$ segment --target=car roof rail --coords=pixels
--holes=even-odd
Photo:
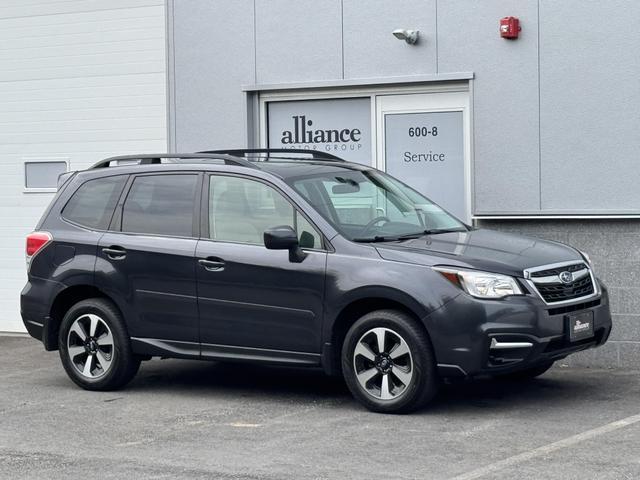
[[[189,160],[215,160],[222,161],[227,165],[241,166],[255,169],[259,167],[245,159],[230,155],[208,152],[202,152],[200,153],[184,153],[186,154],[174,153],[146,154],[115,156],[105,159],[98,162],[91,166],[90,169],[104,168],[114,166],[123,166],[118,164],[121,162],[128,166],[137,161],[134,165],[148,165],[166,163],[194,163]],[[161,160],[171,160],[168,162],[164,162]],[[112,161],[115,165],[111,165]]]
[[[260,156],[260,154],[265,154],[261,160],[268,160],[270,155],[274,158],[293,160],[308,160],[308,158],[300,158],[299,155],[309,155],[311,160],[319,160],[339,162],[345,162],[345,160],[339,157],[329,153],[315,150],[305,149],[270,148],[260,148],[256,149],[240,149],[214,150],[204,151],[199,153],[224,154],[240,157],[255,156]],[[294,156],[284,156],[281,154],[289,154],[298,155],[298,157]]]

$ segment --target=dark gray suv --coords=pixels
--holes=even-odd
[[[587,255],[560,243],[468,227],[413,189],[382,172],[316,151],[276,150],[233,150],[190,154],[137,155],[107,159],[85,171],[62,174],[58,193],[27,242],[28,282],[21,295],[21,312],[27,330],[49,350],[58,350],[66,372],[75,383],[89,390],[119,389],[133,378],[141,362],[155,356],[226,361],[242,361],[322,368],[329,374],[342,374],[353,395],[369,409],[381,412],[406,412],[425,404],[436,394],[441,379],[484,375],[533,377],[544,373],[555,361],[575,352],[604,344],[612,330],[607,290],[596,278]]]

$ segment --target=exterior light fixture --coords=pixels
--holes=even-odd
[[[401,29],[397,29],[392,32],[395,37],[400,40],[405,40],[407,44],[413,45],[417,43],[419,35],[419,31],[417,30]]]

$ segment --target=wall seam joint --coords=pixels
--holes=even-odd
[[[542,211],[542,152],[541,129],[541,79],[540,68],[541,64],[540,59],[540,0],[538,0],[537,5],[537,65],[538,113],[538,145],[539,167],[538,171],[539,183],[539,210]]]
[[[341,0],[340,4],[341,6],[341,61],[342,75],[342,79],[346,78],[345,77],[345,59],[344,36],[344,0]]]
[[[253,0],[253,32],[254,54],[254,81],[257,85],[257,13],[256,0]]]
[[[435,0],[435,50],[436,70],[436,74],[440,73],[439,72],[439,62],[438,41],[438,0]]]

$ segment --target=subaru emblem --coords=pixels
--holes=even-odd
[[[573,274],[568,271],[564,271],[559,274],[560,281],[565,284],[569,284],[573,282]]]

